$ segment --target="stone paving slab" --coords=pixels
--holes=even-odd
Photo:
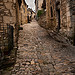
[[[11,69],[10,71],[10,69],[3,71],[4,70],[0,71],[1,74],[0,75],[75,75],[75,54],[74,56],[75,50],[74,52],[75,48],[75,47],[69,45],[65,46],[65,45],[60,43],[56,41],[48,35],[48,34],[45,29],[41,28],[35,20],[33,20],[30,24],[26,24],[22,26],[23,28],[24,29],[20,31],[19,36],[18,46],[17,55],[16,63]],[[67,51],[71,51],[69,52],[67,54]],[[72,54],[73,52],[73,56]]]

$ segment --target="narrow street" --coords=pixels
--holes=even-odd
[[[0,0],[0,75],[75,75],[75,0]]]
[[[69,45],[65,45],[61,43],[56,41],[56,40],[49,36],[49,35],[46,31],[45,29],[41,28],[35,20],[34,20],[30,23],[22,25],[23,29],[24,30],[20,30],[19,37],[18,45],[17,56],[16,63],[12,71],[11,70],[11,74],[7,73],[9,74],[4,74],[7,75],[75,75],[75,53],[74,55],[75,51],[75,47]]]

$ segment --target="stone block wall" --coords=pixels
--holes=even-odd
[[[72,35],[71,38],[73,39],[73,43],[75,46],[75,0],[71,0],[70,3],[70,11],[71,17],[71,21],[70,34]]]
[[[72,40],[74,39],[75,29],[74,30],[75,26],[75,1],[73,0],[46,0],[46,15],[47,25],[46,26],[51,29],[55,31],[58,31],[62,33],[62,35],[63,33],[65,37],[67,37]]]
[[[75,32],[74,27],[75,29],[75,1],[73,0],[61,0],[61,10],[60,8],[61,12],[61,27],[60,32],[62,33],[70,39],[73,44],[73,42]]]
[[[43,0],[38,0],[38,10],[42,10],[42,8]]]
[[[33,11],[32,13],[32,19],[36,18],[35,17],[35,13]]]
[[[30,8],[27,9],[27,11],[28,21],[29,23],[32,19],[33,10]]]
[[[13,26],[14,26],[14,25],[16,22],[16,12],[15,3],[11,0],[1,0],[3,1],[0,0],[0,16],[1,20],[0,18],[0,24],[3,24],[1,23],[5,24],[9,24]]]
[[[38,19],[38,18],[37,14],[39,10],[43,10],[42,6],[43,4],[43,0],[35,0],[35,9],[36,15],[36,19]]]
[[[26,4],[25,9],[25,24],[28,23],[27,14],[27,8],[28,6]]]
[[[61,0],[61,9],[60,7],[61,13],[61,31],[64,32],[66,33],[64,34],[69,34],[67,33],[66,32],[66,31],[70,31],[71,23],[71,19],[70,15],[71,17],[70,10],[70,6],[68,0]]]
[[[21,9],[20,7],[21,17],[21,24],[26,24],[28,22],[27,19],[27,4],[23,1],[25,0],[22,0]]]
[[[18,47],[18,39],[19,31],[18,33],[19,29],[21,22],[20,23],[21,17],[21,13],[20,8],[22,1],[23,0],[0,0],[0,67],[3,63],[3,59],[5,59],[9,57],[10,56],[10,57],[9,60],[11,59],[12,61],[11,57],[14,57],[12,56],[11,55],[14,55],[10,53],[13,51],[11,50],[15,50],[16,51]],[[24,15],[24,20],[26,20],[25,17]],[[15,56],[15,51],[14,53]],[[8,63],[7,60],[6,62]],[[27,7],[26,8],[27,10]]]
[[[16,0],[0,0],[0,53],[1,57],[5,57],[3,56],[8,55],[8,51],[10,48],[9,49],[10,45],[9,47],[10,43],[14,42],[13,43],[12,46],[16,47],[17,45],[16,37],[17,38],[18,37],[17,34],[18,33],[17,30],[18,32],[17,28],[18,30],[17,26],[18,28],[17,24],[18,26],[17,21],[17,16],[16,12],[17,14],[16,10],[17,11],[16,7],[17,9],[16,4]],[[13,49],[11,46],[11,51]],[[11,38],[11,36],[12,36],[12,37]],[[13,40],[13,41],[12,42],[12,40]],[[4,54],[4,52],[5,52],[5,53]]]
[[[56,23],[56,2],[55,4],[56,0],[46,0],[46,15],[47,25],[45,25],[49,28],[53,29],[55,27]]]

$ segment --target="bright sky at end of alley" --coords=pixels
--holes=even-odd
[[[35,0],[25,0],[28,6],[28,8],[33,8],[31,9],[35,10]]]

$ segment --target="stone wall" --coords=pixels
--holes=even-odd
[[[75,0],[72,0],[70,3],[71,7],[70,7],[71,19],[71,27],[70,28],[72,33],[73,43],[75,46]]]
[[[42,6],[43,2],[43,0],[35,0],[35,7],[36,19],[38,19],[37,15],[38,11],[39,10],[43,10]]]
[[[50,0],[46,0],[46,14],[47,26],[46,24],[47,28],[49,28],[50,16]]]
[[[74,35],[75,31],[74,29],[75,21],[75,1],[73,0],[46,0],[46,15],[47,25],[46,26],[51,29],[55,31],[60,32],[63,34],[65,34],[63,35],[68,37],[68,38],[73,40]]]
[[[0,60],[5,58],[6,55],[11,55],[9,53],[13,48],[17,48],[18,35],[19,21],[19,4],[18,0],[0,0]]]
[[[11,0],[0,0],[0,23],[1,25],[5,24],[3,25],[9,24],[13,26],[14,28],[14,24],[16,23],[16,13],[15,2],[14,2]]]
[[[27,14],[27,8],[28,6],[26,4],[25,9],[25,23],[28,23]]]
[[[62,17],[61,22],[61,31],[67,32],[65,31],[70,31],[71,23],[71,19],[70,15],[71,17],[70,10],[70,6],[68,1],[66,0],[62,0],[61,3],[61,9],[60,7],[61,13],[61,19]],[[65,32],[65,34],[66,34],[66,33]]]
[[[8,48],[8,45],[7,46],[7,47],[2,45],[6,44],[8,44],[8,39],[7,37],[8,37],[7,27],[8,29],[7,25],[13,26],[13,28],[15,28],[16,20],[16,13],[15,2],[14,2],[11,0],[0,0],[0,31],[2,31],[4,35],[5,33],[6,36],[1,35],[2,40],[0,39],[2,47],[1,46],[2,51],[4,48],[4,51],[8,49],[5,48]],[[15,33],[13,34],[15,35]],[[14,36],[14,37],[15,37],[16,36]]]
[[[61,0],[61,6],[60,10],[62,11],[60,12],[61,18],[61,27],[60,32],[64,34],[66,35],[64,36],[67,36],[71,41],[73,43],[74,32],[75,20],[75,13],[74,15],[75,11],[75,1],[73,0]]]
[[[43,0],[38,0],[38,10],[42,10],[42,8]]]
[[[23,13],[23,18],[24,16],[23,20],[21,17],[21,13],[20,8],[23,1],[24,3],[24,0],[0,0],[0,68],[2,64],[4,64],[6,63],[2,60],[5,59],[9,58],[10,61],[10,58],[12,62],[13,59],[10,57],[14,57],[12,56],[14,55],[15,57],[15,54],[16,51],[18,47],[18,43],[19,29],[21,23],[21,19],[25,22],[23,23],[27,23],[27,14],[26,16],[27,12],[27,5],[25,4],[24,8],[26,9],[22,11],[25,11],[25,13]],[[15,53],[13,54],[12,53],[12,52]],[[6,61],[7,63],[9,62],[7,61]],[[15,51],[15,52],[13,52],[13,51]]]
[[[25,0],[22,0],[21,9],[20,7],[21,17],[21,24],[26,24],[28,22],[27,19],[27,4],[23,1]]]
[[[35,12],[32,12],[32,19],[36,18],[35,17]]]
[[[27,9],[27,14],[29,22],[32,20],[32,14],[33,10],[30,8]]]

